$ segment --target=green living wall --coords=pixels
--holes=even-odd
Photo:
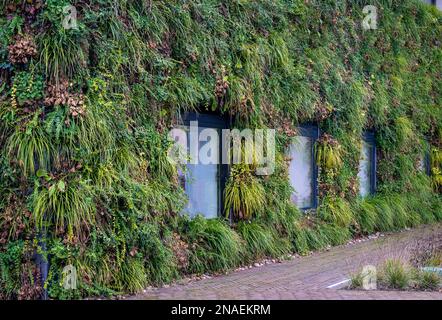
[[[135,292],[147,286],[168,283],[185,275],[224,271],[267,257],[281,257],[294,251],[303,254],[332,245],[340,244],[355,236],[410,227],[442,219],[441,185],[442,137],[442,14],[436,9],[415,0],[334,1],[330,0],[201,0],[189,1],[121,0],[0,0],[0,298],[39,298],[45,288],[52,298],[67,298]],[[224,219],[206,220],[200,217],[191,220],[179,214],[187,202],[175,169],[167,160],[168,130],[174,126],[181,111],[210,111],[229,116],[237,128],[277,128],[277,164],[275,173],[268,177],[254,176],[253,165],[233,165],[227,186],[229,203],[235,203],[233,223]],[[317,122],[322,134],[316,146],[319,168],[319,208],[310,213],[302,213],[289,201],[292,190],[288,181],[288,160],[284,152],[299,123]],[[374,197],[359,198],[357,176],[362,134],[367,129],[376,130],[378,191]],[[361,26],[365,4],[378,7],[378,29],[365,31]],[[63,267],[75,265],[78,277],[77,290],[63,289]],[[40,282],[40,271],[35,261],[37,253],[50,261],[47,282]],[[77,28],[64,28],[68,3],[77,9]],[[431,176],[419,171],[419,161],[429,149],[431,154]]]

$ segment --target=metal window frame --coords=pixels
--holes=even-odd
[[[363,140],[372,147],[371,152],[369,157],[370,161],[370,195],[374,195],[376,193],[377,185],[376,173],[377,171],[377,150],[376,145],[375,132],[373,131],[365,131],[362,137]]]
[[[319,127],[315,124],[309,123],[305,123],[307,124],[302,124],[297,127],[297,136],[312,138],[311,153],[312,177],[311,182],[312,192],[312,196],[313,200],[311,206],[299,208],[300,210],[304,211],[318,208],[318,167],[315,158],[315,144],[319,138],[320,132]]]
[[[230,127],[230,123],[229,119],[225,116],[214,113],[185,112],[184,112],[182,115],[182,121],[185,126],[189,126],[191,121],[198,121],[198,126],[222,130],[223,129],[227,129]],[[228,177],[229,173],[229,166],[221,163],[222,155],[222,144],[219,140],[219,150],[220,164],[218,164],[218,207],[218,212],[217,217],[222,217],[224,210],[224,192]],[[186,182],[184,179],[184,185]]]

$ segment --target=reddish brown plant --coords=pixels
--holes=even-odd
[[[12,64],[24,64],[28,63],[30,58],[37,56],[37,47],[32,37],[27,35],[25,36],[17,35],[14,42],[8,46],[9,60]]]

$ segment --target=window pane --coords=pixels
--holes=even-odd
[[[185,210],[189,215],[191,217],[201,214],[207,218],[215,218],[218,216],[219,208],[219,164],[191,164],[190,160],[186,167],[187,168],[185,176],[185,191],[188,196],[189,200],[187,207]],[[199,151],[201,146],[207,144],[206,140],[199,143]],[[198,128],[198,133],[207,128],[203,127]],[[214,150],[218,157],[218,149]],[[188,136],[188,141],[190,145],[190,139]]]
[[[360,196],[364,197],[370,194],[372,189],[371,182],[371,170],[372,166],[371,159],[371,155],[373,151],[373,146],[363,140],[362,147],[361,158],[359,164],[359,170],[358,174],[360,190]]]
[[[290,147],[290,154],[291,160],[289,170],[290,182],[295,191],[292,195],[292,201],[300,208],[306,208],[313,207],[313,195],[314,197],[312,181],[313,183],[313,166],[312,151],[313,139],[309,137],[297,136]]]

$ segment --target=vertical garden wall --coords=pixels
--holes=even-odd
[[[53,299],[137,291],[149,285],[159,285],[189,274],[224,271],[266,257],[280,257],[291,252],[303,253],[342,243],[354,236],[409,227],[442,219],[442,203],[439,195],[442,183],[442,15],[437,9],[414,0],[331,1],[307,0],[206,0],[184,1],[98,0],[68,1],[52,0],[0,0],[0,298],[39,298],[45,288]],[[233,165],[227,182],[225,204],[234,219],[190,219],[180,214],[186,203],[186,196],[180,185],[176,168],[167,161],[168,133],[184,111],[212,112],[228,117],[235,128],[275,128],[277,132],[276,170],[271,176],[255,176],[253,165]],[[319,205],[315,210],[300,212],[290,200],[293,190],[289,184],[287,148],[302,123],[315,123],[321,131],[315,146],[318,168]],[[375,131],[377,167],[377,188],[374,196],[360,198],[357,174],[364,131]],[[66,265],[74,265],[78,274],[77,290],[64,290],[62,271]],[[377,29],[363,30],[364,5],[375,5],[378,10]],[[43,284],[36,258],[38,254],[49,261],[48,277]],[[425,154],[430,154],[430,176],[419,168]],[[63,8],[72,4],[77,12],[76,25],[65,17],[73,12]]]

